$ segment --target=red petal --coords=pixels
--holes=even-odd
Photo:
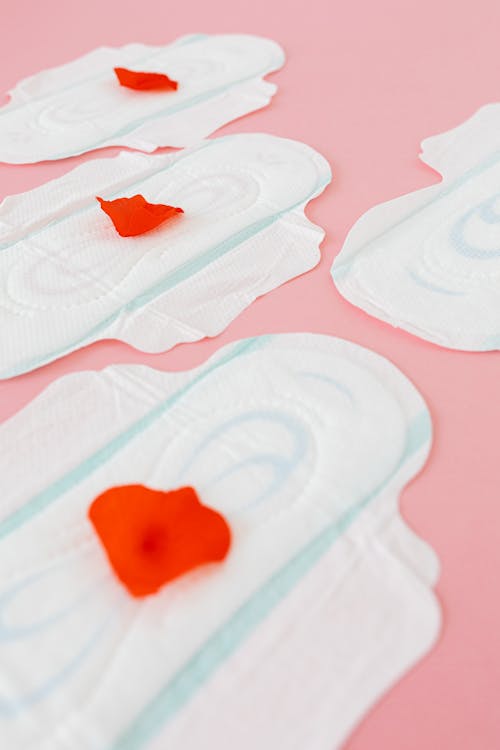
[[[97,196],[102,209],[111,219],[118,233],[123,237],[140,235],[153,229],[178,214],[183,213],[183,209],[162,204],[149,204],[142,195],[136,195],[130,198],[125,197],[107,201]]]
[[[203,564],[222,561],[227,555],[230,544],[230,529],[224,517],[217,512],[201,504],[194,489],[189,487],[167,492],[154,491],[139,484],[111,488],[96,498],[90,506],[88,514],[117,576],[133,596],[140,597],[155,593],[164,584]]]
[[[166,74],[134,71],[131,71],[125,68],[117,67],[114,71],[121,85],[136,90],[177,90],[179,83],[171,79]]]

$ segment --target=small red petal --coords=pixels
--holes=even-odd
[[[230,547],[231,535],[229,527],[223,516],[209,507],[202,505],[193,487],[184,487],[177,490],[165,492],[152,490],[140,485],[128,485],[109,489],[95,499],[89,508],[88,515],[103,545],[111,565],[117,576],[133,596],[142,597],[155,593],[166,583],[203,564],[222,561],[226,556]]]
[[[136,195],[130,198],[124,197],[109,201],[96,197],[102,209],[111,219],[118,233],[124,237],[141,235],[153,229],[178,214],[182,214],[184,209],[162,204],[149,204],[142,195]]]
[[[117,67],[113,69],[121,85],[136,90],[178,90],[178,82],[171,79],[166,74],[134,71],[131,71],[125,68]]]

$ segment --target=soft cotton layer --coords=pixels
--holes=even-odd
[[[500,348],[500,103],[483,108],[458,128],[426,140],[422,144],[422,160],[443,174],[440,184],[409,194],[371,209],[355,225],[333,266],[333,278],[339,290],[348,300],[376,317],[440,345],[456,349],[484,351]]]
[[[193,144],[232,120],[267,105],[277,87],[263,80],[264,76],[281,67],[284,61],[283,51],[275,42],[255,36],[234,34],[212,35],[197,34],[183,37],[171,44],[159,47],[132,43],[120,48],[99,48],[67,64],[41,72],[20,82],[10,93],[12,101],[0,110],[0,162],[25,163],[59,159],[106,146],[124,146],[149,152],[160,146],[182,147]],[[114,67],[166,74],[179,83],[176,91],[135,91],[120,85],[114,73]]]
[[[211,140],[183,153],[152,156],[124,153],[115,158],[87,162],[62,177],[30,192],[5,199],[0,209],[0,377],[5,378],[25,372],[99,339],[117,338],[145,351],[156,352],[221,332],[252,300],[318,264],[319,245],[325,233],[305,218],[304,205],[321,192],[331,179],[330,166],[316,151],[300,143],[267,135],[247,134]],[[107,200],[141,193],[147,201],[181,207],[185,214],[141,236],[121,238],[95,198],[96,194]]]
[[[320,335],[299,334],[249,339],[224,348],[198,370],[171,374],[137,366],[118,366],[64,377],[0,428],[2,491],[0,531],[0,730],[7,748],[47,750],[59,747],[173,750],[283,748],[290,750],[330,750],[337,748],[370,705],[433,645],[440,615],[431,588],[438,572],[434,553],[407,528],[398,514],[398,494],[424,463],[431,440],[429,415],[422,398],[394,366],[371,352],[344,341]],[[232,546],[225,562],[186,575],[145,600],[132,599],[115,577],[87,517],[88,504],[108,487],[139,483],[161,491],[192,484],[205,504],[223,514],[232,529]]]

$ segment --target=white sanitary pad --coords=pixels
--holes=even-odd
[[[398,494],[425,462],[431,439],[430,418],[422,398],[404,376],[384,358],[349,342],[320,335],[288,334],[245,340],[223,348],[203,366],[190,372],[164,373],[142,366],[120,366],[63,377],[0,428],[2,495],[0,527],[0,731],[5,747],[21,750],[173,750],[282,748],[288,750],[330,750],[337,747],[371,704],[433,645],[439,626],[439,610],[432,590],[438,566],[433,552],[409,530],[398,513]],[[233,544],[225,563],[191,572],[145,600],[133,599],[116,579],[86,515],[92,499],[111,486],[140,483],[162,491],[191,483],[204,503],[223,513],[232,527]]]
[[[0,206],[0,378],[6,378],[25,372],[99,339],[116,338],[148,352],[164,351],[180,343],[216,335],[257,297],[312,268],[319,262],[319,245],[325,233],[304,216],[304,206],[327,186],[332,176],[328,164],[316,151],[300,143],[262,134],[245,134],[210,140],[184,152],[152,156],[124,153],[115,158],[89,161],[60,178],[24,194],[7,198]],[[139,237],[119,237],[109,217],[101,210],[95,195],[110,199],[139,193],[151,202],[183,207],[185,214]]]
[[[276,86],[262,80],[265,75],[280,68],[285,60],[282,49],[272,40],[248,35],[208,35],[198,34],[180,38],[172,44],[159,47],[131,44],[118,48],[101,47],[70,63],[41,72],[20,82],[10,93],[12,101],[0,110],[0,162],[25,163],[59,159],[106,146],[124,146],[150,152],[160,146],[182,147],[195,143],[232,120],[267,105],[276,90]],[[179,83],[178,91],[136,91],[119,85],[114,72],[115,66],[137,71],[164,73]]]
[[[348,300],[376,317],[443,346],[457,349],[482,351],[500,349],[500,104],[492,104],[481,109],[470,119],[456,129],[425,140],[422,145],[421,159],[444,175],[441,183],[374,207],[359,220],[350,233],[342,250],[334,262],[332,273],[337,288]]]

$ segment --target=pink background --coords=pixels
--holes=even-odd
[[[246,32],[269,36],[284,45],[289,62],[273,78],[280,90],[269,108],[240,120],[219,132],[263,131],[303,140],[325,154],[334,168],[334,184],[308,208],[308,216],[327,230],[321,264],[314,270],[257,301],[218,338],[179,347],[167,354],[147,356],[116,342],[101,342],[30,374],[0,384],[0,419],[13,414],[54,379],[73,370],[102,367],[113,362],[143,362],[162,369],[185,369],[203,361],[217,348],[239,337],[278,331],[316,331],[345,337],[384,354],[412,378],[429,404],[436,429],[433,451],[425,471],[408,487],[402,498],[402,509],[411,526],[435,548],[443,564],[438,593],[443,607],[444,629],[437,648],[376,705],[346,744],[346,750],[498,750],[500,746],[500,681],[498,572],[500,568],[500,489],[499,485],[500,353],[464,354],[440,349],[370,318],[338,296],[328,272],[350,226],[370,205],[439,180],[437,175],[417,160],[420,139],[459,123],[482,104],[499,99],[500,3],[496,0],[363,0],[246,0],[183,0],[177,4],[163,0],[88,0],[76,3],[63,0],[3,0],[0,28],[0,91],[7,91],[19,78],[71,59],[100,44],[117,45],[133,41],[160,44],[188,32]],[[23,167],[0,165],[0,195],[23,191],[66,172],[83,159]]]

